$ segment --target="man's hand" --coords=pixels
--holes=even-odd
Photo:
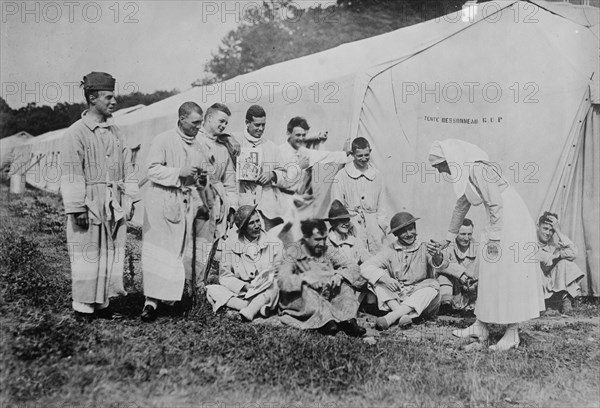
[[[403,289],[403,285],[400,282],[393,278],[389,276],[384,275],[378,280],[381,282],[391,291],[394,292],[399,292]]]
[[[426,248],[428,253],[432,256],[439,254],[441,250],[442,246],[441,244],[433,240],[430,240],[430,242],[426,243]]]
[[[328,131],[322,131],[318,133],[317,138],[322,141],[326,141],[328,137]]]
[[[319,291],[325,286],[325,282],[319,281],[314,281],[316,282],[309,283],[308,286],[317,291]]]
[[[332,289],[336,289],[340,287],[343,280],[342,276],[336,273],[335,273],[330,280],[330,285]]]
[[[185,166],[180,169],[179,176],[181,178],[187,178],[196,174],[201,170],[198,166]]]
[[[460,284],[462,285],[466,285],[468,281],[468,279],[467,275],[463,273],[460,277],[459,280]]]
[[[488,257],[496,258],[498,255],[500,251],[500,241],[498,240],[492,240],[490,239],[487,243],[486,245],[487,249],[487,253]]]
[[[347,155],[347,156],[351,155],[352,151],[351,139],[347,139],[344,144],[342,149]]]
[[[263,185],[268,184],[275,176],[274,177],[274,172],[266,173],[263,172],[256,180],[255,182],[258,184]]]
[[[553,216],[550,216],[549,215],[548,220],[551,225],[553,229],[556,234],[560,234],[560,226],[559,222],[557,218]]]
[[[78,226],[82,228],[87,229],[89,225],[89,221],[87,212],[82,212],[84,213],[79,213],[73,214],[75,223]]]

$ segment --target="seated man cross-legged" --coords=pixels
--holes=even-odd
[[[282,321],[300,329],[318,329],[322,334],[335,335],[340,329],[350,336],[360,337],[367,331],[358,325],[356,320],[359,304],[354,288],[360,288],[365,282],[360,276],[358,264],[350,260],[340,251],[331,251],[327,244],[327,230],[325,222],[319,219],[310,219],[300,222],[303,238],[298,242],[286,248],[285,259],[280,269],[278,280],[280,291],[280,308]]]
[[[426,244],[417,240],[416,223],[418,219],[406,212],[399,212],[392,217],[390,224],[391,231],[397,239],[388,247],[384,248],[361,266],[361,274],[368,280],[370,290],[376,294],[379,310],[390,312],[376,320],[376,329],[385,330],[397,322],[401,327],[411,324],[414,319],[420,316],[434,316],[440,305],[440,289],[439,284],[435,278],[435,269],[448,267],[448,262],[444,257],[440,244],[432,242]]]
[[[244,320],[251,321],[258,314],[265,316],[276,308],[278,296],[278,290],[275,278],[276,270],[281,262],[283,246],[281,242],[272,238],[267,239],[265,233],[261,228],[261,219],[256,207],[246,205],[240,207],[235,214],[234,222],[238,229],[238,234],[233,234],[225,241],[220,266],[219,285],[206,285],[207,297],[215,312],[223,306],[239,311],[241,316]]]

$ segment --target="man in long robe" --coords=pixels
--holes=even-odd
[[[292,187],[285,163],[280,163],[280,153],[277,145],[263,137],[266,125],[266,112],[260,105],[253,105],[247,110],[245,122],[246,126],[242,135],[237,138],[241,147],[241,154],[237,159],[237,179],[240,205],[256,205],[265,225],[265,230],[268,231],[279,222],[284,221],[294,222],[298,215],[291,196],[281,191]],[[258,167],[257,178],[247,177],[247,168],[252,168],[256,165]],[[247,163],[246,158],[256,158],[256,162]]]
[[[196,244],[197,250],[196,265],[197,271],[204,271],[213,245],[217,239],[225,237],[227,226],[232,224],[233,215],[238,206],[238,198],[234,166],[231,156],[227,147],[218,141],[218,137],[223,134],[227,126],[231,112],[225,104],[215,103],[208,108],[205,114],[204,121],[196,137],[199,150],[202,156],[201,170],[207,173],[208,181],[214,194],[214,202],[208,219],[197,219],[196,224],[197,235]],[[220,259],[220,250],[215,255],[215,260]],[[222,239],[217,246],[221,248]],[[188,253],[191,253],[191,248],[188,248]],[[191,240],[188,246],[192,246]]]
[[[301,329],[316,329],[325,334],[334,335],[340,330],[351,336],[361,337],[367,331],[358,325],[356,319],[359,303],[354,288],[359,288],[365,284],[359,273],[360,269],[358,265],[347,258],[339,251],[329,251],[327,247],[327,229],[324,220],[307,219],[301,222],[303,238],[294,245],[288,245],[284,256],[285,260],[280,269],[278,279],[280,294],[279,306],[282,312],[281,321]]]
[[[349,211],[358,215],[355,221],[357,236],[371,254],[375,254],[382,248],[388,229],[388,212],[385,203],[383,179],[379,171],[370,161],[371,148],[369,143],[365,138],[359,137],[352,141],[352,153],[353,161],[346,164],[336,175],[332,184],[331,199],[340,201]]]
[[[125,140],[111,119],[116,107],[114,92],[115,79],[107,73],[93,72],[84,77],[82,84],[88,107],[82,114],[82,118],[69,127],[64,137],[61,152],[62,163],[61,190],[67,218],[67,243],[71,263],[72,285],[72,305],[76,318],[91,321],[92,317],[110,318],[114,316],[109,306],[109,297],[126,294],[123,284],[126,232],[126,223],[132,214],[132,199],[137,192],[137,179],[125,162]]]
[[[186,102],[179,107],[178,115],[179,119],[176,127],[153,138],[147,157],[148,168],[147,177],[150,183],[145,196],[145,210],[143,228],[142,262],[144,291],[146,299],[141,319],[147,322],[156,320],[159,300],[170,306],[182,298],[186,276],[184,264],[187,246],[191,239],[192,227],[197,210],[203,204],[199,197],[199,188],[207,188],[197,183],[202,159],[197,141],[197,134],[203,122],[203,110],[195,102]],[[203,213],[208,217],[208,208],[203,208]]]

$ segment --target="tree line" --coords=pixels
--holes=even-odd
[[[88,107],[83,103],[58,103],[53,107],[46,105],[38,105],[32,102],[18,109],[12,109],[3,98],[0,97],[0,138],[10,136],[21,131],[25,131],[35,136],[51,131],[65,128],[69,126],[81,117],[81,113]],[[179,93],[176,89],[169,91],[159,91],[149,94],[138,92],[117,96],[118,109],[121,109],[141,104],[148,105]]]

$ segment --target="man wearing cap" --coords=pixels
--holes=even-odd
[[[152,140],[147,157],[148,168],[147,177],[150,183],[145,196],[145,212],[143,230],[142,263],[144,292],[146,299],[141,316],[142,321],[150,322],[156,319],[159,300],[170,306],[182,298],[185,281],[184,260],[189,260],[185,256],[185,250],[191,238],[192,227],[197,209],[201,208],[202,216],[208,218],[208,209],[200,199],[200,195],[207,186],[202,183],[197,183],[202,160],[196,137],[203,121],[203,112],[200,106],[193,102],[185,102],[179,107],[177,126],[157,136]]]
[[[297,218],[297,212],[290,195],[281,192],[279,188],[290,188],[291,184],[287,175],[287,168],[279,164],[280,158],[278,147],[271,141],[263,137],[266,125],[266,112],[260,105],[253,105],[247,110],[245,121],[246,126],[240,140],[241,154],[238,158],[237,166],[239,197],[239,205],[257,205],[257,208],[263,219],[266,231],[268,231],[279,222],[283,220],[292,221]],[[255,180],[241,178],[245,163],[243,157],[256,157],[258,162],[255,164],[260,168],[260,172]]]
[[[77,318],[89,321],[94,317],[113,318],[113,313],[108,306],[110,296],[124,295],[123,276],[127,220],[132,216],[133,197],[137,194],[137,180],[126,164],[124,139],[112,120],[112,114],[117,106],[114,94],[115,79],[107,73],[93,72],[84,77],[82,84],[88,109],[83,112],[81,119],[70,126],[63,138],[61,153],[62,162],[61,191],[67,217],[67,238],[72,274],[72,305]]]
[[[323,334],[334,335],[341,330],[351,336],[359,337],[365,334],[366,330],[358,325],[356,319],[359,303],[354,290],[365,284],[359,273],[359,266],[338,251],[331,251],[327,246],[327,230],[324,220],[310,219],[301,222],[303,238],[294,245],[286,246],[285,259],[280,268],[278,279],[280,294],[279,306],[281,311],[280,319],[285,323],[301,329],[317,329]]]
[[[239,311],[243,320],[250,321],[258,314],[266,316],[273,312],[277,304],[278,296],[278,288],[275,279],[275,273],[282,260],[282,243],[271,238],[267,240],[264,232],[261,228],[261,220],[255,206],[242,205],[237,211],[234,217],[234,222],[238,229],[238,233],[229,237],[224,244],[220,265],[219,285],[206,285],[207,297],[215,312],[223,306]]]
[[[585,275],[574,261],[577,255],[577,247],[561,230],[557,215],[546,211],[539,219],[537,227],[538,247],[537,254],[543,274],[543,284],[544,296],[547,302],[552,298],[556,298],[561,302],[560,309],[561,313],[568,314],[572,312],[572,299],[581,294],[579,282]]]
[[[353,161],[345,165],[335,176],[331,191],[331,200],[338,200],[349,210],[359,215],[356,224],[358,237],[371,254],[376,254],[383,245],[388,227],[388,216],[385,203],[383,179],[379,172],[370,161],[371,148],[369,143],[364,137],[357,137],[352,142],[352,153]]]
[[[443,250],[445,257],[449,262],[448,267],[437,271],[439,275],[437,279],[440,284],[440,290],[441,302],[439,314],[449,313],[455,310],[473,310],[477,294],[478,267],[477,256],[478,249],[477,243],[473,241],[473,223],[470,219],[465,218],[453,243]]]
[[[340,201],[334,200],[331,205],[327,220],[331,226],[327,238],[327,243],[332,251],[339,251],[344,254],[347,258],[353,260],[359,265],[365,262],[371,255],[354,234],[355,227],[351,222],[351,218],[357,214],[350,214]]]
[[[435,278],[435,270],[439,268],[447,268],[448,260],[444,258],[440,244],[432,242],[426,244],[417,240],[416,222],[418,218],[407,212],[399,212],[392,217],[390,224],[390,230],[398,240],[384,248],[361,266],[361,272],[363,276],[369,283],[370,289],[376,294],[379,309],[390,313],[377,319],[375,327],[379,330],[385,330],[397,321],[401,327],[411,324],[414,319],[420,316],[433,316],[438,310],[440,302],[439,284]]]

